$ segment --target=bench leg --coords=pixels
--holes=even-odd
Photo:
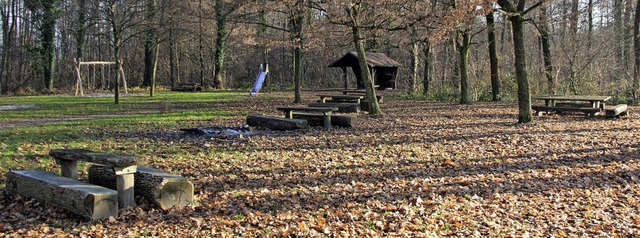
[[[331,113],[325,113],[323,117],[324,127],[324,129],[328,129],[331,128]]]
[[[116,175],[116,183],[118,195],[118,204],[119,208],[123,208],[134,207],[136,206],[134,195],[134,175],[137,170],[137,166],[136,165],[124,168],[115,168],[114,166],[114,171]]]
[[[61,176],[74,179],[77,179],[77,173],[78,161],[74,160],[60,159],[56,158],[55,160],[57,164],[59,164],[61,168]]]

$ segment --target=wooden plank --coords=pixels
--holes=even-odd
[[[120,154],[95,152],[90,150],[84,149],[55,149],[50,151],[49,155],[57,159],[78,160],[108,165],[115,167],[120,167],[122,168],[131,166],[136,164],[137,157],[135,156]]]
[[[611,118],[621,116],[626,116],[628,113],[628,108],[626,104],[619,104],[614,106],[613,106],[605,111],[605,113],[606,117]]]
[[[340,109],[333,107],[280,107],[276,109],[282,111],[292,111],[311,112],[328,112],[337,111]]]
[[[135,183],[135,195],[143,197],[165,211],[174,207],[179,208],[185,207],[193,202],[194,190],[194,186],[187,178],[149,167],[139,166],[135,174],[134,185]],[[90,183],[110,188],[116,188],[116,178],[110,168],[102,165],[95,164],[88,168],[88,175]]]
[[[257,115],[251,115],[247,116],[247,125],[267,128],[275,130],[290,130],[303,129],[308,127],[308,122],[305,120],[284,118],[278,117],[269,116],[261,115],[255,114]]]
[[[325,107],[338,108],[338,112],[343,113],[358,113],[360,110],[360,105],[357,103],[329,103],[331,102],[326,103],[316,102],[318,103],[313,103],[309,104],[309,107]]]
[[[26,197],[33,198],[39,201],[53,206],[57,206],[76,214],[92,220],[96,220],[112,216],[116,217],[118,213],[118,203],[116,191],[99,186],[85,183],[69,178],[63,177],[47,171],[29,170],[23,170],[21,171],[10,171],[7,175],[6,191],[11,194],[19,194]]]
[[[79,65],[110,65],[115,64],[115,62],[101,61],[87,61],[85,62],[80,62]]]
[[[537,95],[539,96],[535,96],[531,97],[531,99],[536,100],[550,100],[569,101],[601,101],[603,102],[608,100],[611,99],[611,96],[601,96],[581,95]]]
[[[539,106],[532,106],[532,109],[538,111],[554,111],[558,112],[567,111],[575,112],[594,113],[598,112],[601,110],[598,108],[594,108],[586,107],[582,108],[572,107],[559,107]]]

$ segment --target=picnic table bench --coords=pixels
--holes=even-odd
[[[111,167],[117,179],[118,204],[119,208],[135,207],[134,190],[134,175],[137,171],[137,167],[136,163],[137,157],[128,155],[95,152],[90,150],[82,149],[55,149],[50,151],[49,155],[52,156],[61,167],[61,175],[68,178],[77,179],[77,169],[78,161],[84,161],[106,165]]]
[[[340,90],[344,95],[357,94],[359,95],[364,94],[366,95],[367,94],[366,90],[362,89],[347,89],[343,90]]]
[[[276,109],[284,112],[285,116],[285,118],[293,119],[293,113],[296,112],[305,112],[318,113],[318,115],[323,117],[323,127],[328,130],[331,126],[331,116],[332,112],[340,110],[338,108],[332,107],[280,107]]]
[[[321,94],[317,96],[319,96],[321,102],[326,103],[328,98],[329,99],[333,100],[331,101],[342,102],[351,102],[360,103],[361,100],[365,97],[361,95],[335,95]]]
[[[532,97],[532,100],[544,100],[545,104],[544,106],[532,106],[532,110],[536,111],[536,115],[541,115],[542,112],[563,112],[567,111],[576,112],[581,112],[585,113],[589,116],[594,116],[605,110],[605,102],[611,98],[611,96],[600,96],[578,95],[543,95]],[[587,104],[582,104],[579,102],[587,102]]]

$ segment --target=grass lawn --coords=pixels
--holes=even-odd
[[[252,99],[245,93],[221,92],[160,92],[156,97],[132,96],[122,97],[122,105],[113,105],[113,98],[91,98],[48,96],[2,98],[2,104],[35,104],[33,109],[0,111],[0,179],[3,184],[6,171],[20,169],[40,169],[57,172],[57,167],[47,154],[51,148],[85,148],[97,151],[118,152],[140,156],[141,164],[179,174],[190,179],[195,185],[196,203],[181,210],[162,211],[138,198],[139,207],[120,210],[119,216],[95,222],[87,222],[63,210],[17,196],[0,195],[0,236],[341,236],[427,236],[631,236],[640,234],[640,121],[633,114],[639,107],[631,107],[631,116],[623,119],[585,118],[581,114],[545,115],[528,125],[517,125],[517,104],[512,102],[479,102],[471,105],[413,100],[399,100],[388,94],[381,106],[385,116],[376,118],[359,113],[356,128],[309,129],[282,132],[262,130],[250,138],[224,139],[183,134],[179,128],[243,125],[248,114],[282,115],[275,107],[292,105],[293,93],[268,93]],[[315,93],[305,92],[302,99],[306,102],[317,100]],[[80,179],[86,179],[86,164],[81,164]]]

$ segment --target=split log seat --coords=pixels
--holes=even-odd
[[[59,207],[91,220],[97,220],[111,216],[117,217],[118,213],[118,195],[116,191],[99,186],[86,183],[73,179],[61,176],[47,171],[29,170],[22,170],[20,171],[11,171],[7,174],[6,191],[10,194],[19,194],[25,197],[33,198],[40,202]]]
[[[627,116],[628,114],[628,108],[626,104],[620,104],[613,106],[610,108],[605,110],[605,113],[606,117],[611,118],[621,116]]]
[[[256,114],[247,116],[247,125],[251,126],[268,128],[274,130],[290,130],[303,129],[308,127],[308,122],[305,120],[278,117],[270,116]]]
[[[56,149],[50,151],[49,155],[52,156],[61,167],[61,175],[73,179],[77,179],[77,169],[78,161],[83,161],[102,164],[110,167],[117,178],[118,204],[119,208],[135,207],[134,190],[134,174],[137,169],[136,163],[137,157],[128,155],[96,152],[84,149]]]
[[[309,125],[314,126],[324,126],[324,116],[320,114],[305,113],[295,112],[292,116],[297,119],[303,119],[308,121]],[[331,115],[331,122],[330,120],[332,126],[343,127],[355,127],[356,120],[355,117],[350,116],[346,115]]]
[[[344,103],[330,102],[324,103],[318,102],[316,103],[312,103],[307,106],[312,107],[321,107],[338,108],[338,112],[343,113],[356,113],[360,112],[360,105],[357,103]]]
[[[536,115],[540,116],[542,112],[582,112],[588,114],[586,115],[595,116],[597,112],[601,112],[599,108],[585,107],[562,107],[554,106],[556,107],[550,106],[532,106],[532,110],[534,110]]]
[[[136,196],[141,196],[159,207],[163,210],[167,210],[174,207],[178,208],[182,208],[192,203],[194,194],[194,185],[186,178],[153,168],[141,166],[138,166],[134,180]],[[89,177],[89,183],[111,188],[116,188],[116,177],[108,166],[94,164],[88,169]]]

